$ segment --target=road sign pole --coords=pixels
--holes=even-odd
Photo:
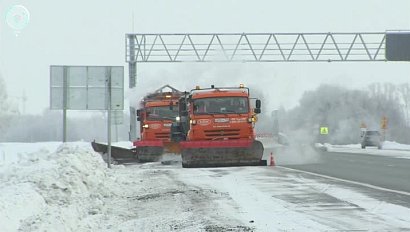
[[[64,144],[67,140],[67,117],[66,119],[67,111],[67,98],[68,92],[67,73],[67,68],[68,67],[64,66],[63,71],[63,142]]]
[[[107,110],[108,118],[107,126],[108,132],[107,138],[108,146],[107,150],[108,156],[107,160],[108,166],[108,168],[111,168],[111,95],[112,97],[111,88],[111,68],[108,67],[106,70],[106,75],[108,83],[107,88],[108,86],[108,96],[107,100],[108,100]]]
[[[129,43],[128,46],[130,47],[125,49],[130,52],[129,53],[129,88],[133,89],[136,85],[137,71],[137,66],[135,48],[135,38],[133,35],[129,35],[128,38]],[[132,141],[136,140],[137,135],[136,130],[137,126],[136,122],[136,111],[135,106],[131,105],[129,109],[130,111],[130,123],[129,140]]]
[[[118,126],[119,125],[115,124],[115,128],[116,140],[114,141],[118,142]]]

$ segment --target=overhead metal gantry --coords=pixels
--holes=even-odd
[[[134,88],[136,81],[137,63],[160,62],[234,62],[351,62],[386,61],[386,32],[359,32],[355,33],[204,33],[168,34],[126,34],[126,48],[125,59],[129,66],[129,87]],[[136,122],[135,109],[131,107],[130,140],[136,139]]]
[[[379,33],[374,33],[230,33],[208,34],[128,34],[126,44],[126,62],[162,62],[316,62],[321,61],[325,62],[334,61],[385,61],[384,53],[385,43],[385,33]]]

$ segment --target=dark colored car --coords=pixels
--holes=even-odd
[[[368,146],[376,146],[379,148],[377,149],[382,149],[382,144],[381,137],[379,131],[366,131],[362,136],[361,145],[362,149],[365,149],[367,145]]]

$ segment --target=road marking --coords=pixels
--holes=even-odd
[[[307,171],[300,170],[286,167],[281,166],[277,166],[275,167],[280,168],[295,171],[299,172],[316,176],[329,179],[335,180],[347,183],[354,184],[366,187],[388,192],[410,196],[410,193],[402,191],[385,188],[373,185],[355,181],[348,180],[330,176],[320,174]]]

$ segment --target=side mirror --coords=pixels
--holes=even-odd
[[[140,117],[138,115],[137,120],[137,121],[141,121]]]
[[[170,102],[169,108],[172,112],[173,108],[173,102]]]
[[[257,99],[256,102],[256,108],[259,109],[261,108],[261,100]]]
[[[139,108],[136,112],[137,116],[140,116],[141,114],[141,110]]]
[[[255,108],[254,111],[254,113],[258,114],[261,113],[261,109],[259,108]]]

